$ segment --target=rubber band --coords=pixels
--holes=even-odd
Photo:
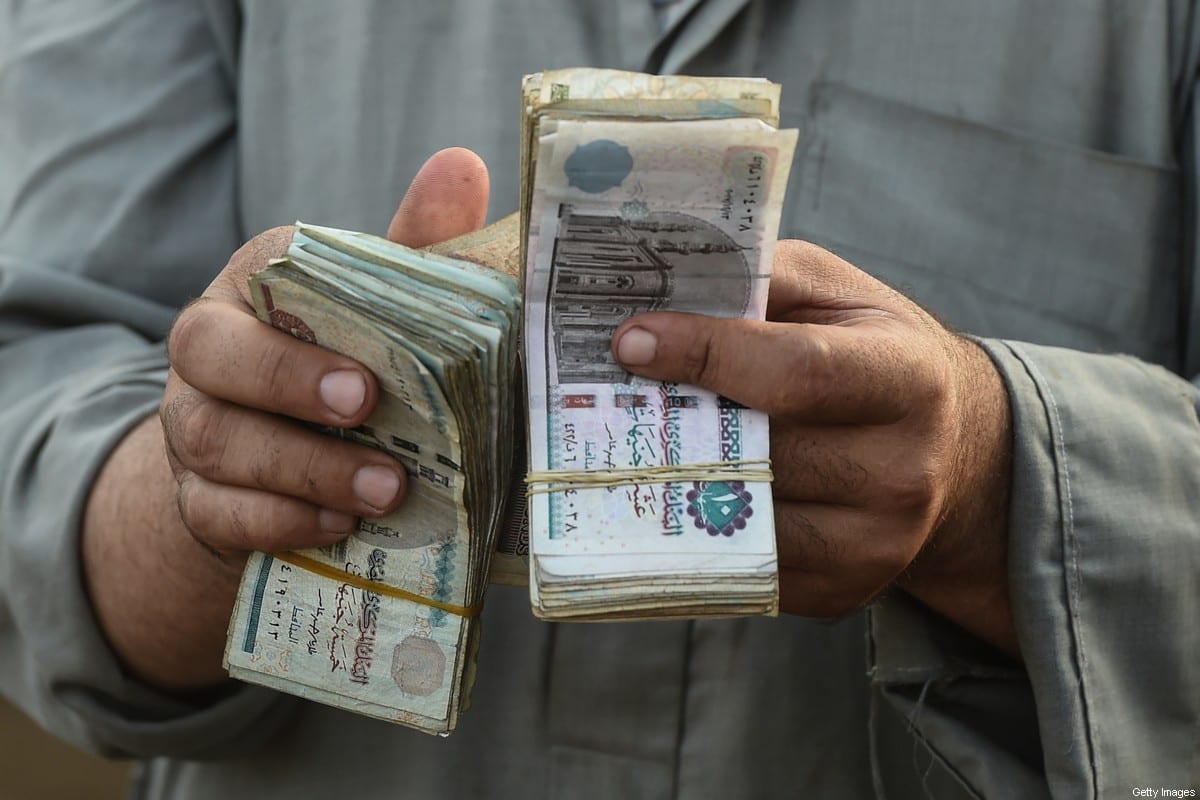
[[[410,592],[400,588],[344,571],[298,553],[287,551],[272,554],[275,558],[308,571],[357,588],[390,597],[408,600],[419,604],[438,609],[466,618],[478,616],[482,610],[482,603],[471,606],[462,606],[440,601]]]
[[[734,479],[746,482],[772,482],[773,478],[769,459],[742,459],[726,461],[697,462],[693,463],[597,469],[532,471],[526,475],[526,496],[584,488],[604,488],[645,483],[665,483],[687,481],[712,481],[726,479]]]

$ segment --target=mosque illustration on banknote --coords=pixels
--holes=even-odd
[[[550,324],[557,383],[629,383],[633,377],[614,361],[610,351],[610,337],[622,321],[635,314],[659,310],[687,311],[729,317],[742,316],[751,298],[751,269],[743,248],[721,229],[703,219],[681,212],[646,212],[634,207],[614,215],[610,206],[596,212],[570,203],[561,205],[552,263]]]

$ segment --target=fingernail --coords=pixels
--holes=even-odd
[[[344,513],[323,508],[319,513],[319,524],[322,531],[332,534],[345,534],[351,532],[357,524],[357,520],[354,516]]]
[[[321,380],[319,390],[322,401],[335,413],[343,417],[353,417],[361,408],[366,396],[367,387],[362,375],[353,370],[338,370],[327,374]]]
[[[380,466],[368,466],[360,469],[354,476],[353,487],[356,494],[363,502],[372,507],[382,509],[392,503],[400,487],[400,478],[394,470]]]
[[[621,363],[629,365],[647,365],[655,358],[657,346],[657,337],[648,330],[638,327],[632,327],[623,334],[617,345],[617,358]]]

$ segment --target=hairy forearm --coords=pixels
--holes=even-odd
[[[167,461],[159,418],[154,415],[139,425],[116,448],[93,485],[83,525],[81,547],[85,584],[100,626],[118,657],[134,677],[167,690],[187,690],[211,686],[226,679],[221,663],[225,633],[243,561],[239,559],[222,560],[198,543],[181,523],[176,506],[177,485]]]
[[[972,432],[959,458],[960,465],[983,465],[981,469],[960,469],[958,495],[966,500],[948,511],[933,536],[896,585],[931,609],[1013,657],[1020,660],[1010,597],[1007,560],[1008,517],[1011,479],[1011,414],[1002,380],[987,354],[975,343],[963,341],[965,347],[959,352],[960,368],[973,377],[964,390],[963,426]]]

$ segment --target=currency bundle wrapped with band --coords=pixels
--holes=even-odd
[[[302,339],[353,356],[377,375],[380,391],[377,407],[362,427],[330,432],[389,452],[405,466],[411,486],[402,508],[385,518],[362,521],[355,534],[332,547],[298,553],[254,554],[246,566],[230,629],[225,657],[231,676],[438,734],[452,730],[467,699],[479,634],[479,612],[511,473],[520,294],[515,279],[464,261],[411,250],[372,236],[298,224],[286,257],[251,277],[251,289],[260,317]]]
[[[601,70],[565,70],[529,76],[525,82],[525,349],[529,398],[530,594],[535,613],[549,619],[612,619],[775,613],[778,596],[767,417],[700,388],[639,379],[624,370],[611,356],[610,339],[620,323],[636,313],[664,310],[763,319],[781,205],[798,132],[777,129],[779,87],[762,80],[649,76]]]
[[[378,376],[379,404],[362,427],[327,432],[390,452],[409,472],[409,496],[394,515],[361,521],[355,534],[332,548],[250,556],[229,626],[225,663],[233,677],[433,733],[448,734],[469,702],[480,633],[479,615],[487,582],[529,583],[534,611],[543,617],[589,619],[774,613],[777,591],[766,417],[698,388],[637,380],[614,363],[608,342],[619,322],[637,312],[663,309],[762,318],[772,253],[795,132],[777,130],[779,86],[755,79],[661,77],[581,68],[529,76],[523,86],[522,215],[422,252],[371,236],[298,223],[287,255],[250,279],[259,317],[297,337],[353,357]],[[526,399],[517,350],[523,293],[513,276],[524,270]]]

